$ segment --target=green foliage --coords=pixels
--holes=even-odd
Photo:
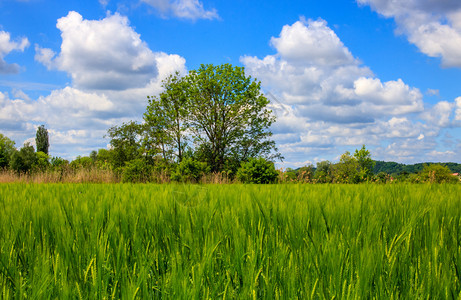
[[[386,183],[391,181],[391,176],[388,174],[384,172],[379,172],[375,177],[375,181],[379,183]]]
[[[14,170],[19,173],[26,173],[30,171],[36,163],[37,159],[34,147],[28,143],[25,143],[22,148],[18,151],[13,152],[10,163],[10,167]]]
[[[245,75],[243,67],[233,67],[230,63],[218,66],[203,65],[197,70],[191,71],[187,77],[189,104],[189,123],[195,144],[213,172],[219,172],[225,170],[226,166],[238,167],[240,163],[259,156],[271,158],[275,150],[275,141],[269,140],[272,134],[268,129],[275,120],[274,114],[266,107],[270,103],[261,92],[260,83]],[[275,155],[280,159],[280,154]]]
[[[296,182],[298,177],[297,176],[297,171],[290,168],[287,168],[285,171],[285,176],[284,181],[287,182]]]
[[[312,181],[314,178],[314,173],[315,171],[313,166],[311,165],[307,165],[309,166],[305,166],[298,169],[296,173],[297,179],[298,182],[303,183],[307,183],[312,182]]]
[[[141,145],[142,133],[143,127],[135,122],[131,121],[130,122],[124,123],[120,126],[114,126],[109,129],[107,135],[110,139],[110,145],[112,146],[113,154],[113,162],[114,168],[123,167],[127,161],[130,161],[141,157]]]
[[[48,154],[49,148],[49,139],[48,132],[44,125],[42,125],[37,128],[36,136],[36,140],[35,138],[37,148],[37,152],[42,152],[46,154]]]
[[[420,177],[422,182],[435,183],[459,183],[459,179],[457,176],[453,176],[451,170],[447,167],[443,166],[439,164],[431,164],[433,165],[428,165],[424,167],[423,171],[420,173]]]
[[[407,165],[394,162],[375,161],[374,173],[376,174],[380,172],[385,172],[385,173],[398,175],[403,174],[403,175],[411,173],[416,173],[421,172],[426,165],[431,165],[436,163],[422,163],[414,164]],[[461,173],[461,164],[448,162],[450,163],[437,163],[443,166],[447,167],[454,173]]]
[[[333,166],[333,175],[335,183],[345,183],[354,184],[360,182],[359,171],[359,164],[356,158],[346,151],[341,157],[339,162]]]
[[[114,161],[114,150],[109,150],[101,148],[97,151],[96,160],[96,164],[99,169],[113,169]]]
[[[333,179],[332,176],[332,165],[330,161],[322,161],[317,163],[317,167],[314,174],[314,178],[315,182],[320,183],[331,183]]]
[[[1,184],[0,189],[0,299],[309,299],[456,299],[460,293],[461,250],[459,246],[459,227],[461,223],[461,185],[280,185],[266,186],[244,185],[209,185],[200,187],[188,185],[74,184]]]
[[[63,168],[69,165],[69,161],[60,157],[52,157],[50,161],[51,166],[55,169],[62,168]]]
[[[77,156],[76,160],[75,158],[70,164],[70,167],[74,169],[89,169],[93,167],[94,165],[93,159],[87,156]]]
[[[46,171],[50,166],[50,156],[43,152],[39,151],[34,155],[36,155],[36,159],[34,165],[33,164],[33,169],[39,171]]]
[[[15,146],[14,148],[15,143],[7,137],[0,133],[0,169],[5,168],[9,166],[12,154],[16,151]]]
[[[143,145],[147,154],[152,157],[159,153],[163,156],[164,160],[170,160],[172,155],[176,155],[178,163],[182,161],[187,145],[187,137],[185,133],[189,126],[187,119],[189,112],[189,107],[186,93],[187,89],[187,84],[184,78],[181,78],[179,71],[163,80],[162,85],[164,89],[159,98],[155,97],[148,97],[149,102],[144,117],[146,134],[144,136]]]
[[[347,183],[352,184],[364,182],[372,180],[373,176],[373,170],[375,162],[371,158],[370,152],[366,149],[364,144],[360,150],[356,150],[353,156],[347,151],[341,157],[339,162],[333,166],[333,172],[334,182],[339,183]]]
[[[193,159],[194,158],[185,158],[178,164],[176,169],[171,176],[172,181],[185,182],[191,182],[195,183],[199,182],[202,177],[209,172],[209,168],[205,162],[201,162]]]
[[[276,182],[279,173],[275,170],[274,163],[269,161],[264,158],[260,157],[261,158],[251,158],[248,162],[242,163],[241,167],[237,170],[237,178],[240,182],[245,183],[267,184]]]
[[[152,166],[146,163],[145,159],[137,159],[130,161],[126,162],[125,168],[123,166],[122,177],[122,182],[141,183],[149,182],[152,178]]]
[[[373,176],[373,171],[375,163],[372,159],[370,151],[365,148],[364,144],[360,150],[356,149],[354,155],[354,157],[357,161],[359,167],[358,171],[359,181],[362,182],[370,180]]]

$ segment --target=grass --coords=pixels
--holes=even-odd
[[[452,299],[461,297],[461,210],[460,187],[455,185],[214,185],[46,184],[0,184],[0,299],[33,299],[125,299],[148,298],[185,299],[249,298],[302,299],[399,298]]]

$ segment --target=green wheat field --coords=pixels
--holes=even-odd
[[[0,184],[0,299],[206,299],[397,299],[460,299],[461,293],[461,187],[457,185],[206,185],[55,184]]]

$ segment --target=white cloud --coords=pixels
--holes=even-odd
[[[406,35],[409,41],[417,46],[422,52],[431,57],[440,57],[442,60],[442,65],[446,67],[461,67],[461,53],[458,48],[461,43],[461,2],[457,0],[446,0],[442,1],[428,0],[412,0],[404,1],[382,0],[356,0],[360,5],[370,5],[372,9],[385,16],[394,18],[398,27],[398,32]]]
[[[457,121],[461,121],[461,97],[457,97],[455,100],[455,108],[456,106],[455,115],[455,120]]]
[[[4,31],[0,31],[0,74],[5,74],[18,73],[20,69],[19,65],[15,64],[8,64],[4,59],[4,57],[13,51],[23,51],[29,46],[29,42],[27,38],[23,38],[16,41],[11,40],[10,33]]]
[[[359,147],[364,144],[377,150],[378,157],[399,161],[421,157],[428,152],[428,145],[432,146],[441,129],[452,124],[452,115],[453,105],[443,101],[435,105],[432,110],[426,112],[421,91],[408,85],[400,79],[392,80],[384,82],[374,76],[371,70],[362,64],[349,50],[324,20],[301,20],[291,25],[284,26],[279,36],[270,40],[277,53],[262,58],[246,56],[241,57],[241,61],[245,66],[247,72],[260,81],[268,95],[274,95],[275,100],[270,97],[272,108],[277,116],[277,121],[273,127],[279,148],[286,157],[288,162],[301,161],[315,157],[331,158],[352,147]],[[405,151],[400,155],[396,150],[398,145],[405,145]],[[420,146],[411,151],[411,141],[417,141]],[[429,122],[427,118],[421,121],[416,117],[435,115]]]
[[[143,2],[153,7],[158,10],[161,15],[166,16],[172,15],[178,18],[185,19],[195,20],[200,19],[209,19],[207,20],[219,19],[219,15],[215,9],[208,10],[204,9],[202,1],[196,0],[140,0]]]
[[[421,114],[421,118],[429,123],[438,127],[449,127],[452,123],[451,118],[455,105],[446,101],[440,101],[431,108],[426,110]]]
[[[381,114],[399,115],[422,111],[423,109],[422,94],[418,89],[409,87],[400,78],[396,81],[388,81],[383,84],[379,79],[373,78],[367,78],[361,77],[354,82],[354,92],[357,97],[363,101],[363,105],[367,107],[368,109],[377,111]]]
[[[382,82],[373,76],[372,72],[366,66],[361,66],[359,60],[355,58],[323,20],[310,21],[299,21],[290,26],[284,26],[279,37],[270,39],[277,50],[277,55],[269,55],[262,59],[245,56],[240,59],[247,70],[288,104],[295,105],[302,115],[312,120],[323,120],[340,123],[369,123],[380,117],[421,111],[423,107],[422,102],[422,95],[418,89],[409,87],[401,80]]]
[[[110,15],[101,20],[84,20],[78,12],[70,12],[67,16],[59,19],[56,26],[61,32],[62,41],[61,52],[57,55],[50,49],[36,47],[36,60],[48,67],[67,72],[71,76],[74,87],[89,90],[120,90],[145,86],[150,80],[158,74],[155,55],[141,39],[139,34],[134,31],[129,25],[128,19],[118,14]]]
[[[13,88],[12,91],[13,97],[20,99],[26,100],[30,101],[31,99],[26,93],[19,89],[17,89]]]
[[[276,38],[272,36],[271,43],[282,57],[289,62],[294,62],[303,64],[319,66],[320,65],[335,66],[347,64],[355,64],[356,62],[347,48],[343,44],[337,36],[327,25],[326,21],[320,19],[316,21],[309,20],[306,27],[306,20],[296,22],[292,25],[285,25],[282,29],[280,36]]]
[[[52,50],[37,46],[35,59],[50,68],[67,72],[72,78],[72,85],[52,90],[49,95],[33,99],[23,92],[21,87],[12,90],[12,99],[8,93],[0,93],[0,127],[3,133],[12,138],[20,145],[29,138],[35,136],[36,127],[44,123],[50,134],[50,153],[68,158],[86,154],[90,151],[106,146],[108,141],[103,138],[109,127],[131,120],[140,121],[147,104],[147,95],[158,95],[162,90],[161,81],[170,74],[176,71],[186,74],[185,59],[178,55],[152,51],[129,24],[128,19],[117,14],[108,16],[101,20],[84,20],[82,16],[75,12],[70,12],[67,16],[58,20],[58,27],[61,31],[62,39],[61,51],[58,55]]]

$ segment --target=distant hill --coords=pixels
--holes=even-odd
[[[453,173],[461,173],[461,164],[455,163],[431,163],[433,162],[426,163],[422,163],[407,165],[399,163],[393,162],[375,161],[374,173],[377,174],[383,172],[390,174],[399,174],[403,172],[412,173],[416,173],[422,171],[425,165],[438,164],[448,167]]]

